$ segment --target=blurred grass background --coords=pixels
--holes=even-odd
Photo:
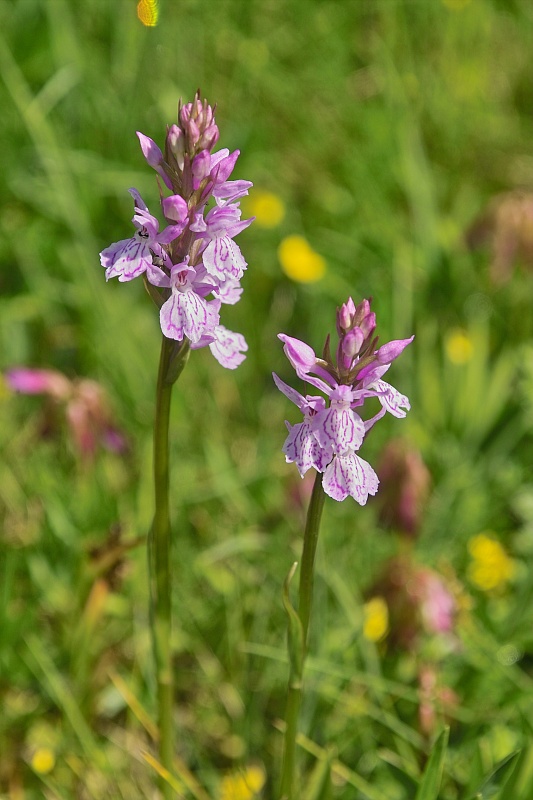
[[[142,754],[151,749],[153,703],[144,540],[151,518],[151,428],[159,343],[158,317],[139,283],[106,285],[97,252],[130,233],[131,185],[155,208],[157,185],[140,152],[135,129],[163,142],[164,126],[175,119],[177,101],[191,99],[197,89],[217,107],[222,146],[241,149],[236,176],[254,181],[248,209],[272,192],[285,210],[276,225],[256,223],[238,238],[249,265],[242,303],[227,310],[224,323],[248,338],[249,358],[235,374],[223,371],[206,350],[195,353],[175,392],[172,424],[175,585],[176,721],[183,797],[251,797],[228,778],[253,764],[266,778],[261,797],[274,798],[282,739],[274,724],[283,715],[286,671],[281,585],[298,554],[308,488],[281,454],[289,403],[272,387],[271,370],[293,382],[276,336],[282,330],[320,349],[341,301],[373,295],[382,342],[416,333],[415,342],[391,371],[391,382],[411,398],[412,410],[406,421],[383,420],[365,444],[363,456],[377,464],[389,439],[400,437],[424,459],[432,479],[415,544],[380,523],[380,504],[327,503],[319,554],[309,676],[301,729],[308,735],[304,799],[322,798],[321,772],[332,772],[333,798],[381,800],[411,799],[432,733],[420,730],[420,665],[433,664],[443,685],[456,693],[442,798],[455,800],[475,791],[477,777],[517,746],[524,748],[513,790],[519,800],[533,797],[533,646],[532,567],[533,553],[533,346],[531,217],[492,213],[490,204],[533,189],[533,9],[529,0],[217,0],[161,0],[159,26],[147,29],[137,19],[135,0],[1,0],[0,10],[1,191],[0,364],[48,367],[101,382],[131,447],[124,457],[101,451],[91,464],[80,462],[62,425],[52,428],[41,398],[14,396],[4,384],[0,398],[0,593],[0,796],[8,798],[151,798],[156,774]],[[394,644],[394,631],[377,643],[363,636],[363,602],[388,557],[404,552],[446,575],[459,608],[453,646],[432,636],[404,649]],[[512,577],[488,589],[471,580],[468,541],[488,530],[513,560]],[[300,235],[327,263],[323,278],[307,283],[287,277],[277,257],[281,241]],[[466,233],[479,218],[489,230],[485,248],[469,249]],[[498,236],[506,241],[506,276],[494,268]]]

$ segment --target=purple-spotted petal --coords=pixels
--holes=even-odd
[[[321,473],[332,458],[332,453],[322,448],[316,438],[311,428],[309,420],[305,419],[304,421],[293,426],[287,425],[289,434],[283,446],[283,451],[286,457],[287,463],[295,463],[302,478],[311,466]]]
[[[245,360],[245,356],[248,346],[243,336],[239,333],[230,331],[223,326],[219,325],[214,329],[215,340],[209,346],[211,352],[218,362],[224,367],[228,369],[235,369]]]
[[[100,262],[106,269],[106,281],[115,276],[122,282],[129,281],[143,274],[152,263],[152,259],[147,239],[141,238],[137,233],[134,237],[117,242],[104,249],[100,254]]]
[[[193,343],[198,342],[205,330],[208,320],[207,304],[205,300],[193,291],[173,291],[172,295],[162,306],[160,312],[160,320],[162,332],[166,337],[180,341],[186,336]]]
[[[220,299],[222,303],[230,305],[235,305],[240,299],[243,290],[238,280],[234,278],[230,277],[223,281],[220,281],[218,286],[214,290],[216,296]]]
[[[273,379],[278,389],[302,411],[306,405],[306,400],[302,395],[279,378],[275,373],[272,373]]]
[[[212,240],[207,246],[203,254],[203,263],[208,273],[223,281],[230,277],[239,280],[242,276],[248,264],[243,257],[239,247],[229,236],[223,236]]]
[[[332,450],[336,454],[343,454],[349,450],[356,450],[361,446],[365,433],[364,422],[350,407],[333,406],[318,413],[312,420],[312,427],[319,442],[323,448]]]
[[[404,418],[408,410],[410,410],[410,403],[407,397],[398,392],[393,386],[382,380],[378,380],[372,385],[379,393],[378,398],[384,408],[395,417],[400,418]]]
[[[324,471],[322,483],[323,489],[329,496],[338,501],[343,501],[349,494],[361,505],[365,505],[369,495],[375,495],[378,489],[379,479],[370,464],[359,457],[354,453],[349,453],[343,456],[336,455]]]

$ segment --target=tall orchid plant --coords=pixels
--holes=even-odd
[[[133,235],[109,246],[100,253],[107,281],[115,276],[122,283],[142,276],[146,288],[159,310],[162,341],[157,388],[154,433],[154,471],[155,513],[149,540],[149,566],[151,589],[153,643],[157,677],[160,759],[163,769],[171,771],[173,758],[171,631],[171,610],[169,472],[169,418],[172,387],[187,362],[190,350],[207,347],[223,367],[234,369],[244,360],[247,346],[242,335],[228,330],[220,323],[221,306],[238,303],[242,290],[240,283],[247,264],[233,238],[251,223],[252,219],[242,220],[239,200],[249,192],[251,181],[229,180],[240,151],[213,150],[220,136],[213,109],[197,94],[192,103],[178,106],[178,122],[167,128],[164,152],[146,134],[137,133],[145,160],[159,175],[160,207],[165,223],[163,229],[135,188],[129,190],[134,202]],[[166,799],[173,795],[169,783],[162,781],[161,788]]]
[[[365,436],[375,423],[387,413],[402,419],[410,407],[408,399],[383,379],[391,364],[414,338],[392,341],[377,348],[376,315],[370,310],[371,301],[365,299],[357,307],[351,298],[337,310],[336,323],[338,342],[333,358],[329,335],[320,358],[308,344],[284,334],[279,334],[286,355],[299,378],[326,396],[308,395],[304,396],[273,374],[274,381],[279,390],[301,410],[304,420],[293,425],[287,422],[288,436],[283,447],[287,462],[295,463],[302,477],[312,467],[317,472],[308,512],[304,537],[300,574],[298,611],[293,610],[289,597],[289,582],[296,568],[294,564],[285,586],[284,601],[289,617],[289,644],[290,666],[281,786],[281,800],[292,800],[298,796],[296,785],[296,739],[313,590],[314,563],[325,494],[340,502],[351,495],[361,506],[365,504],[369,495],[376,495],[379,480],[372,466],[358,455]],[[377,413],[365,421],[361,415],[366,399],[376,398],[382,406]]]

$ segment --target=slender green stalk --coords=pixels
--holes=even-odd
[[[282,767],[281,800],[292,800],[300,794],[295,786],[296,768],[296,741],[302,694],[303,671],[307,649],[307,639],[312,603],[314,576],[314,564],[319,532],[320,523],[325,497],[322,485],[322,475],[317,472],[308,510],[304,538],[300,574],[298,616],[301,624],[301,651],[300,658],[291,657],[291,666],[289,680],[286,714],[286,727],[284,741],[284,750]]]
[[[155,513],[149,540],[149,565],[151,596],[151,623],[156,672],[160,762],[166,770],[172,772],[173,750],[173,728],[172,724],[173,698],[171,637],[171,582],[170,565],[171,535],[169,497],[169,422],[172,386],[184,367],[188,357],[189,348],[187,339],[175,355],[176,343],[163,336],[158,375],[154,429],[153,466],[154,471]],[[161,779],[160,786],[163,798],[170,800],[173,796],[173,791],[169,783]]]

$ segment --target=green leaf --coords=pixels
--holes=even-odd
[[[514,770],[521,751],[515,751],[499,762],[495,768],[485,779],[477,791],[469,800],[489,800],[495,797],[505,786],[509,780]],[[503,796],[500,800],[504,800]]]
[[[307,784],[303,796],[303,800],[331,800],[332,794],[331,773],[332,753],[328,751],[326,757],[318,760]]]
[[[484,772],[483,762],[481,749],[479,741],[475,745],[473,753],[468,755],[469,773],[469,778],[464,793],[469,799],[483,780]]]
[[[294,684],[294,681],[300,682],[302,677],[304,656],[304,641],[302,624],[298,615],[291,602],[289,591],[290,584],[299,563],[294,562],[284,583],[283,590],[283,604],[288,616],[289,621],[288,632],[288,649],[291,668],[291,683]]]
[[[449,727],[445,727],[434,744],[418,789],[415,800],[437,800],[441,782],[445,755],[449,736]]]

